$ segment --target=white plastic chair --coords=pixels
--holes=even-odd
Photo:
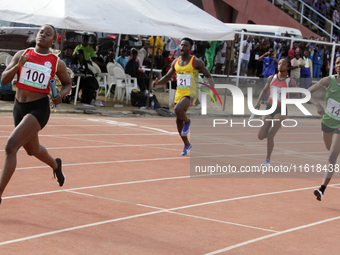
[[[118,99],[118,100],[122,101],[124,97],[124,94],[126,86],[125,84],[129,82],[128,81],[125,72],[117,66],[113,66],[113,76],[115,77],[116,83],[115,91],[113,101],[115,101],[117,97]]]
[[[107,72],[108,70],[109,77],[107,81],[108,87],[108,89],[106,97],[110,98],[111,91],[111,87],[117,83],[115,77],[114,78],[113,68],[114,68],[116,63],[109,62],[106,67],[107,67]]]
[[[126,98],[126,103],[127,105],[130,99],[130,94],[132,90],[137,89],[138,89],[137,82],[137,78],[132,77],[129,75],[125,74],[125,72],[123,68],[118,64],[113,67],[113,74],[116,80],[116,86],[115,93],[113,101],[117,98],[122,98],[119,100],[123,101],[124,95],[124,91],[122,90],[125,90]]]
[[[6,59],[11,56],[9,53],[5,52],[0,52],[0,65],[1,63],[6,64]]]
[[[102,72],[99,66],[94,62],[92,62],[92,66],[96,72],[97,74],[97,76],[96,77],[100,88],[103,88],[104,88],[105,92],[105,101],[106,103],[107,91],[107,83],[109,76],[109,74],[107,73],[102,73]],[[97,92],[97,97],[98,95],[100,89]]]
[[[172,89],[171,86],[171,80],[169,80],[168,83],[168,87],[167,89],[165,88],[162,99],[161,100],[162,103],[166,92],[170,93],[169,94],[169,106],[173,106],[172,105],[174,102],[175,97],[176,89]]]

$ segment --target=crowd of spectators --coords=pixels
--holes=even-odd
[[[309,68],[310,78],[321,78],[327,76],[329,72],[332,50],[332,45],[326,44],[329,40],[324,37],[315,38],[311,37],[309,40],[291,42],[291,38],[287,39],[272,38],[260,36],[247,36],[242,43],[237,32],[233,41],[195,41],[193,48],[191,53],[204,62],[207,68],[212,74],[223,75],[237,75],[238,63],[240,63],[240,76],[249,76],[249,79],[242,79],[242,81],[252,83],[251,77],[256,77],[265,78],[277,73],[277,67],[278,61],[282,58],[289,58],[292,64],[290,75],[296,79],[298,79],[306,76],[306,66]],[[153,37],[140,39],[142,47],[138,50],[134,48],[129,50],[125,47],[121,48],[119,56],[116,60],[114,49],[110,50],[107,55],[102,56],[102,48],[100,45],[96,46],[96,51],[86,44],[86,35],[82,44],[75,49],[68,47],[64,50],[63,58],[69,67],[83,57],[84,61],[90,65],[92,61],[98,64],[102,71],[106,73],[106,66],[108,62],[118,62],[126,72],[138,78],[138,84],[143,91],[147,88],[148,81],[148,77],[143,69],[152,67],[156,69],[161,69],[164,73],[169,67],[172,61],[177,58],[179,50],[179,45],[175,51],[170,53],[170,49],[165,47],[169,42],[169,38]],[[340,44],[336,49],[334,59],[340,55]],[[154,55],[150,49],[153,46],[156,42]],[[335,37],[335,42],[338,43],[338,37]],[[126,35],[123,40],[129,39]],[[81,49],[81,54],[76,53]]]
[[[282,58],[289,58],[292,64],[292,68],[290,74],[297,78],[302,77],[296,73],[301,72],[300,61],[307,58],[310,60],[303,62],[307,65],[311,64],[311,78],[321,78],[327,76],[329,72],[332,50],[332,44],[325,44],[330,40],[324,37],[315,38],[313,37],[300,41],[295,41],[292,45],[290,39],[285,40],[273,38],[269,38],[257,36],[247,36],[243,42],[239,42],[239,35],[235,33],[235,39],[233,42],[234,47],[231,50],[231,41],[229,47],[226,42],[216,42],[218,46],[216,49],[216,56],[214,61],[214,65],[211,71],[214,74],[227,74],[229,69],[229,75],[236,75],[237,71],[238,59],[241,58],[240,65],[240,76],[253,76],[262,78],[267,77],[277,72],[277,63]],[[340,43],[335,49],[334,61],[340,54]],[[225,57],[222,66],[219,58],[219,54]],[[334,41],[338,44],[339,38],[335,37]],[[335,74],[334,64],[333,62],[333,71]],[[208,61],[205,65],[209,66]],[[200,57],[201,53],[196,55]],[[228,61],[230,67],[228,70]],[[231,55],[228,50],[232,51]],[[242,54],[239,56],[239,51]]]
[[[289,14],[298,21],[300,22],[300,17],[299,13],[303,13],[304,17],[303,21],[303,25],[304,25],[318,34],[323,34],[326,30],[329,34],[331,31],[330,25],[332,21],[336,26],[340,27],[340,0],[303,0],[304,6],[300,1],[292,0],[276,0],[275,3],[279,5],[283,10]],[[339,30],[335,26],[332,32],[339,36]],[[271,2],[273,0],[268,0]],[[304,7],[302,10],[302,5]]]

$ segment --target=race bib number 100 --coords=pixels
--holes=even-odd
[[[49,86],[48,85],[51,75],[51,68],[39,64],[28,62],[26,62],[21,71],[19,82],[26,85],[40,89],[45,89]]]
[[[178,88],[189,89],[191,88],[191,75],[178,74],[177,77],[177,86]]]

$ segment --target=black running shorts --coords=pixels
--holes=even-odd
[[[322,131],[325,133],[333,133],[340,134],[340,130],[339,130],[340,128],[331,128],[326,125],[323,123],[321,123]]]
[[[274,112],[269,115],[272,116],[274,119],[274,117],[277,113],[281,114],[281,104],[278,104],[277,107]],[[270,109],[272,106],[269,102],[266,107],[266,110]],[[288,111],[286,107],[286,115],[288,115]]]
[[[19,102],[15,99],[13,111],[14,122],[15,126],[19,125],[19,124],[26,114],[32,114],[38,121],[40,124],[42,130],[45,125],[46,125],[49,119],[50,114],[50,110],[49,99],[46,95],[46,97],[30,102],[25,102],[21,103]]]

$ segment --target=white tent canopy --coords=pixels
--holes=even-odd
[[[17,0],[13,1],[5,0],[0,0],[0,19],[8,21],[39,25],[47,24],[51,24],[58,28],[67,29],[112,33],[169,36],[178,38],[189,37],[196,40],[234,40],[234,30],[228,27],[223,23],[186,0]]]

